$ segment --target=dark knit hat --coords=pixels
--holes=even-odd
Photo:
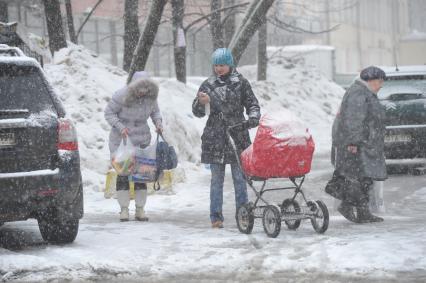
[[[386,76],[385,72],[381,69],[375,66],[369,66],[361,71],[360,76],[361,79],[365,81],[375,80],[378,79],[383,79],[383,81],[386,77]]]

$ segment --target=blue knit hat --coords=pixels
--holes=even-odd
[[[231,67],[235,66],[234,65],[234,62],[232,54],[230,50],[226,48],[219,48],[215,50],[212,55],[212,64],[215,65],[227,65]]]

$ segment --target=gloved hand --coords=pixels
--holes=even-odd
[[[248,128],[254,128],[258,126],[259,124],[259,119],[252,117],[250,117],[248,121]]]

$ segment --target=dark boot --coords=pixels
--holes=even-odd
[[[343,202],[342,200],[342,202],[338,208],[337,210],[348,220],[355,223],[358,223],[358,220],[354,213],[354,206],[346,202]]]
[[[357,207],[357,216],[359,223],[365,223],[382,222],[385,220],[382,218],[374,215],[370,212],[369,205],[369,192],[372,188],[373,181],[370,179],[364,179],[362,183],[362,192],[363,192],[360,196],[359,206],[358,204]]]
[[[360,206],[356,208],[357,210],[358,223],[364,223],[383,222],[384,220],[384,219],[380,217],[373,215],[370,211],[368,205],[363,205],[365,206]]]

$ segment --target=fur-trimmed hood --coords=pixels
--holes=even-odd
[[[147,98],[154,99],[152,100],[157,100],[158,96],[159,88],[157,84],[152,80],[151,79],[143,78],[144,79],[139,79],[131,82],[127,87],[127,94],[125,100],[126,103],[132,103],[140,99]],[[138,93],[142,93],[143,95],[141,98]]]

